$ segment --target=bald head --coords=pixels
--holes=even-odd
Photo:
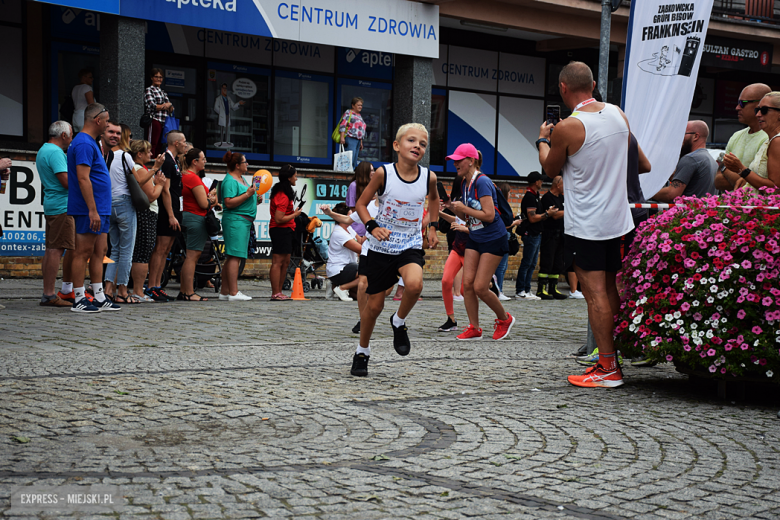
[[[573,61],[566,65],[561,71],[559,75],[559,83],[564,84],[569,91],[573,93],[586,93],[590,95],[594,89],[594,82],[592,72],[588,65],[582,62]]]
[[[768,85],[761,83],[756,83],[747,86],[743,89],[742,94],[740,99],[760,99],[772,91]]]
[[[703,121],[699,120],[689,121],[686,132],[696,132],[700,137],[706,141],[709,135],[709,130],[708,125]]]

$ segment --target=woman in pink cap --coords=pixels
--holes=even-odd
[[[464,301],[470,324],[456,339],[463,340],[482,340],[482,330],[479,326],[479,299],[486,303],[496,315],[493,339],[500,340],[508,336],[515,320],[511,315],[505,311],[499,299],[490,289],[490,282],[504,254],[509,253],[506,229],[496,209],[498,203],[496,189],[492,181],[478,170],[479,153],[471,143],[463,143],[446,160],[453,160],[456,168],[458,179],[462,184],[461,193],[462,201],[453,201],[446,204],[457,216],[466,221],[469,232],[464,255],[463,277]]]

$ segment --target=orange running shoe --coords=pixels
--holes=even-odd
[[[61,299],[71,304],[71,305],[75,303],[75,295],[74,291],[72,291],[66,294],[61,291],[58,291],[57,296]]]
[[[597,364],[590,368],[582,375],[578,375],[568,376],[568,382],[576,386],[590,388],[600,387],[611,388],[618,387],[623,385],[622,372],[618,366],[613,370],[609,371],[605,370],[600,364]]]
[[[506,320],[502,321],[498,319],[495,320],[493,339],[495,340],[499,340],[503,339],[508,336],[511,329],[515,322],[514,318],[511,314],[507,313],[508,318]]]
[[[456,339],[461,340],[482,340],[482,329],[477,329],[470,324],[460,335],[456,336]]]

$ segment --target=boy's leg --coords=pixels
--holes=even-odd
[[[410,263],[399,268],[398,271],[404,282],[404,290],[401,302],[395,315],[402,320],[406,318],[416,303],[422,291],[423,283],[423,267],[415,263]]]
[[[378,317],[382,312],[384,305],[385,293],[384,291],[374,294],[368,294],[366,300],[366,304],[361,311],[360,347],[368,348],[375,324]]]

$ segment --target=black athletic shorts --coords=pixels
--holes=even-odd
[[[156,236],[169,236],[174,237],[179,235],[180,231],[170,227],[169,222],[169,217],[167,212],[162,204],[160,204],[158,216],[156,224]],[[183,216],[181,212],[174,210],[174,216],[182,228]]]
[[[365,273],[367,277],[368,283],[366,294],[375,294],[383,292],[390,288],[398,282],[399,276],[398,269],[406,265],[414,263],[422,267],[425,265],[424,252],[422,249],[408,249],[397,255],[385,254],[369,250],[368,255],[369,264]]]
[[[595,271],[618,272],[621,268],[621,237],[601,241],[582,239],[565,234],[564,241],[564,251],[565,263],[566,267],[575,265],[581,269],[588,271]]]
[[[362,255],[362,253],[359,257],[358,270],[358,276],[367,276],[367,272],[369,263],[367,255]]]

